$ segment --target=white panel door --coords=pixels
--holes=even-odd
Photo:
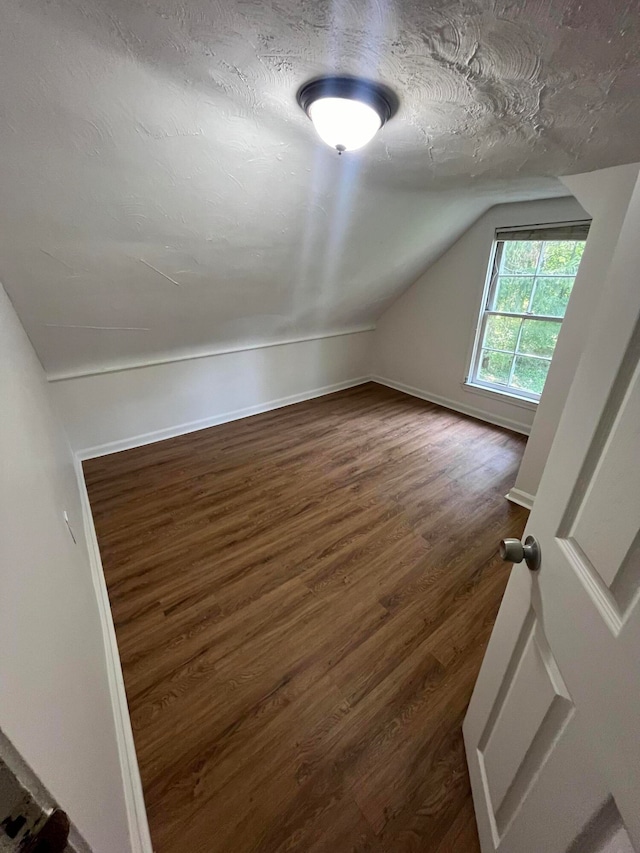
[[[464,723],[464,735],[482,851],[506,853],[640,853],[640,217],[640,182],[635,189],[597,313],[559,427],[525,534],[537,538],[542,552],[541,569],[532,573],[523,562],[514,566]]]

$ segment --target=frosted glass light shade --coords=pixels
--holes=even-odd
[[[320,138],[328,145],[340,151],[356,150],[367,144],[381,127],[381,117],[373,108],[364,102],[352,99],[335,97],[322,97],[312,103],[308,109],[308,113]]]

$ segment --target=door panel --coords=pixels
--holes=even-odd
[[[521,799],[517,813],[495,845],[502,853],[544,853],[570,850],[577,838],[582,835],[584,841],[592,837],[592,833],[584,828],[590,828],[608,794],[606,785],[590,762],[588,756],[583,749],[585,742],[585,731],[576,712],[555,743],[551,744],[543,767]]]
[[[624,826],[619,812],[613,799],[609,797],[598,811],[594,817],[575,840],[567,853],[634,853],[630,838]]]
[[[483,850],[499,850],[503,853],[545,853],[556,849],[566,851],[584,828],[590,824],[608,795],[607,786],[591,765],[585,750],[579,747],[587,738],[567,686],[542,630],[536,609],[540,607],[539,597],[531,592],[530,572],[519,566],[514,568],[505,596],[515,604],[507,617],[496,623],[474,695],[474,701],[483,706],[483,715],[465,719],[465,743],[475,805]],[[566,788],[571,792],[564,799],[565,810],[555,808],[559,792]],[[490,665],[494,656],[502,658],[500,670]],[[537,814],[541,810],[547,813],[542,825]],[[586,784],[574,785],[575,778],[587,779]]]
[[[638,592],[640,581],[640,538],[638,534],[638,508],[640,504],[640,371],[638,364],[640,330],[636,328],[619,373],[616,385],[606,406],[586,457],[583,473],[558,534],[575,552],[583,577],[595,583],[600,594],[595,600],[602,610],[602,598],[607,603],[606,614],[613,608],[612,630],[617,634],[622,621]],[[627,375],[633,366],[634,370],[629,382]]]
[[[540,772],[554,744],[558,740],[573,712],[574,707],[544,636],[539,628],[534,611],[530,610],[525,621],[506,675],[478,746],[483,773],[486,778],[487,792],[498,835],[502,835],[513,818],[524,795]]]

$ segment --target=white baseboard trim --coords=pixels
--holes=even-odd
[[[306,401],[371,381],[369,375],[329,385],[248,407],[215,415],[195,421],[179,424],[174,426],[87,448],[76,451],[77,459],[82,460],[102,456],[134,448],[232,421]]]
[[[492,424],[500,426],[525,435],[529,435],[531,430],[529,425],[507,418],[492,414],[480,409],[434,394],[425,392],[420,389],[377,375],[373,375],[370,380],[410,395]]]
[[[98,607],[104,644],[110,694],[113,713],[130,839],[131,853],[153,853],[141,781],[134,742],[120,659],[104,573],[80,459],[76,455],[75,466],[80,494],[84,528],[93,581]]]
[[[530,510],[532,509],[535,496],[516,488],[512,488],[505,497],[511,502]]]

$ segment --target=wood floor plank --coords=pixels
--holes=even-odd
[[[481,853],[472,799],[468,797],[464,801],[462,807],[442,841],[438,847],[436,853],[473,853]]]
[[[234,851],[238,853],[360,853],[478,851],[478,844],[461,734],[462,720],[507,579],[508,568],[495,557],[499,538],[522,535],[527,513],[502,497],[513,483],[525,444],[523,437],[371,383],[319,399],[83,463],[115,624],[155,853]]]

